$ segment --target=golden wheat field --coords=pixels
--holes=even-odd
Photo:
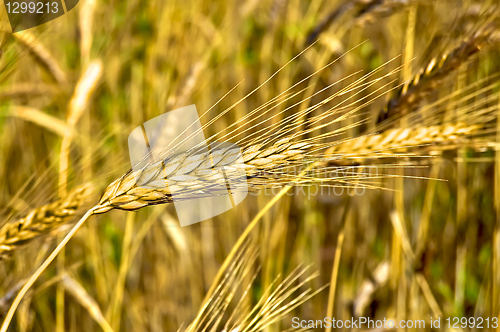
[[[242,0],[238,1],[172,0],[82,0],[65,14],[39,26],[12,33],[7,0],[0,11],[0,331],[135,331],[237,332],[320,331],[500,331],[500,156],[496,153],[500,135],[500,4],[492,0]],[[133,163],[129,135],[149,121],[190,105],[196,106],[200,126],[189,138],[177,133],[183,128],[167,122],[162,130],[178,139],[179,143],[158,146],[159,152],[145,154],[138,164]],[[195,202],[231,197],[232,206],[214,215]],[[184,213],[208,216],[181,228]],[[194,142],[200,133],[206,141]]]

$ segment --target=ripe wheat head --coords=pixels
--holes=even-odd
[[[31,211],[23,218],[7,223],[0,228],[0,260],[11,257],[12,252],[42,235],[47,233],[68,222],[81,212],[88,204],[93,192],[93,187],[88,183],[77,188],[66,197],[49,204],[36,208]]]

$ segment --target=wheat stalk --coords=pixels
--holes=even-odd
[[[55,95],[57,92],[56,86],[45,84],[20,83],[9,88],[5,88],[0,91],[0,100],[11,100],[15,98],[24,97],[42,96],[51,95]]]
[[[22,218],[8,223],[0,228],[0,260],[9,258],[14,251],[18,249],[44,234],[45,234],[70,221],[87,205],[91,196],[93,189],[91,185],[86,184],[76,189],[66,197],[49,204],[31,210],[29,214]]]

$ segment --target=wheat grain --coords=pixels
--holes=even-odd
[[[91,185],[87,184],[79,187],[66,197],[50,204],[39,207],[29,212],[25,217],[6,224],[0,228],[0,260],[9,258],[14,250],[18,249],[44,234],[53,230],[63,224],[68,222],[84,209],[88,203],[93,190]]]

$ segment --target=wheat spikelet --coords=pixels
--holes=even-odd
[[[138,171],[131,171],[115,181],[107,187],[99,203],[103,208],[95,211],[95,213],[102,213],[114,208],[125,210],[135,210],[145,206],[172,202],[172,191],[185,193],[190,198],[217,194],[206,192],[195,195],[199,189],[209,187],[211,182],[223,178],[222,171],[214,173],[212,168],[221,165],[228,165],[238,157],[234,149],[225,148],[218,150],[215,160],[210,158],[209,153],[196,153],[196,151],[175,155],[165,160],[158,161]],[[251,188],[259,186],[258,177],[266,172],[275,170],[285,164],[289,166],[296,160],[300,160],[300,163],[317,160],[306,156],[316,145],[303,142],[294,143],[289,142],[290,138],[284,138],[268,148],[263,148],[263,144],[257,144],[244,149],[243,154],[244,167],[248,178],[256,180],[250,183]],[[225,176],[232,179],[237,179],[238,174],[238,165],[233,168],[226,167]]]
[[[39,207],[29,212],[25,217],[6,224],[0,228],[0,260],[9,258],[12,252],[42,235],[53,230],[63,224],[68,222],[76,215],[84,209],[92,193],[92,186],[88,184],[79,187],[66,197],[50,204]]]
[[[210,188],[210,183],[224,176],[231,177],[240,174],[234,166],[225,170],[227,174],[220,172],[214,175],[213,168],[219,165],[231,165],[238,156],[234,149],[222,148],[212,155],[195,147],[183,153],[176,153],[175,147],[166,148],[159,157],[138,170],[131,170],[120,178],[114,181],[106,188],[94,213],[104,213],[114,208],[125,210],[135,210],[146,206],[173,202],[172,191],[179,192],[189,198],[216,195],[208,190],[199,192],[203,188]],[[289,124],[297,119],[300,114],[295,114],[281,121],[274,131],[252,139],[251,137],[259,134],[259,130],[247,136],[242,140],[247,142],[243,147],[243,165],[237,165],[245,169],[247,177],[252,178],[269,170],[276,170],[280,165],[289,164],[296,160],[302,165],[317,159],[305,156],[318,147],[305,141],[294,142],[294,135],[282,136],[298,125]],[[258,116],[258,112],[264,109],[264,105],[238,121],[251,128],[252,122],[265,115],[268,110]],[[218,139],[224,139],[228,136],[233,138],[245,133],[248,129],[237,134],[230,132]],[[325,103],[324,101],[308,110],[310,112]],[[211,121],[209,125],[226,113],[230,108]],[[207,143],[216,136],[223,133],[219,133],[207,139]],[[259,182],[255,182],[249,187],[258,186]],[[329,96],[328,101],[334,98]]]
[[[173,202],[174,191],[177,199],[188,199],[218,195],[222,194],[215,189],[214,182],[225,177],[233,180],[237,187],[247,189],[247,182],[240,182],[240,172],[243,168],[247,176],[249,191],[267,186],[277,186],[293,183],[297,185],[305,185],[315,180],[307,177],[305,181],[293,168],[303,168],[324,158],[322,152],[332,144],[327,140],[346,132],[347,126],[310,138],[302,138],[307,134],[348,118],[381,95],[374,95],[378,90],[358,99],[355,98],[372,86],[398,72],[399,68],[370,81],[368,80],[380,67],[349,84],[344,88],[307,109],[288,116],[276,123],[253,132],[247,132],[270,119],[264,117],[269,111],[297,95],[288,92],[302,82],[301,81],[231,125],[206,140],[215,146],[216,152],[212,153],[200,150],[200,145],[182,153],[177,153],[178,147],[189,138],[172,147],[166,147],[156,159],[138,170],[131,170],[120,178],[112,182],[105,190],[97,207],[92,213],[104,213],[112,209],[135,210],[146,206]],[[318,115],[310,118],[306,121],[306,129],[301,129],[303,125],[301,119],[347,93],[350,93],[349,97],[328,108]],[[233,165],[239,153],[235,149],[223,147],[221,141],[230,139],[242,146],[242,163]],[[209,126],[233,108],[237,103],[209,121],[205,128]],[[223,166],[225,174],[221,170],[214,173],[214,167]],[[299,102],[281,112],[287,111],[300,104]],[[383,89],[391,83],[386,83],[379,89]],[[307,97],[312,98],[324,90]],[[355,99],[350,103],[346,103],[350,99]]]

